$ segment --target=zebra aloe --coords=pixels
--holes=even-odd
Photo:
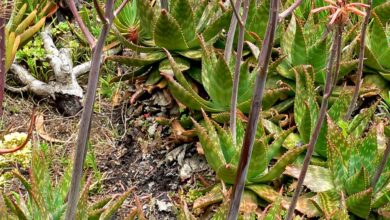
[[[189,60],[199,60],[201,57],[201,46],[197,36],[201,34],[204,38],[206,42],[215,42],[220,32],[228,25],[231,14],[231,10],[224,12],[219,9],[219,4],[215,1],[199,1],[197,5],[194,1],[184,0],[180,0],[172,1],[169,12],[165,9],[158,9],[152,6],[149,1],[137,0],[137,12],[141,28],[138,34],[138,44],[133,43],[117,32],[117,36],[124,46],[138,53],[137,55],[131,56],[114,56],[108,57],[108,60],[113,60],[131,66],[140,67],[140,69],[129,74],[121,77],[122,80],[147,72],[163,71],[171,67],[167,58],[167,54],[162,50],[164,48],[170,51],[174,57],[178,57],[177,62],[180,62],[180,69],[184,71],[190,68]],[[112,80],[118,81],[119,77]]]
[[[220,112],[229,111],[230,107],[233,83],[233,78],[234,59],[228,64],[224,59],[223,55],[216,53],[215,49],[210,46],[206,46],[201,37],[203,43],[202,67],[200,76],[198,80],[201,82],[207,93],[210,98],[210,101],[203,98],[195,91],[190,83],[186,78],[181,70],[180,66],[172,56],[167,52],[171,67],[173,71],[173,75],[168,73],[162,73],[167,78],[170,91],[175,98],[182,103],[192,109],[200,110],[201,108],[208,112]],[[238,109],[245,113],[249,112],[255,78],[255,74],[249,70],[250,62],[244,62],[240,68],[240,78],[238,88]],[[276,82],[277,80],[271,80],[264,95],[263,108],[267,109],[273,106],[279,99],[285,99],[290,88],[286,86],[282,86],[278,88],[271,84]]]
[[[275,129],[279,132],[271,133],[267,133],[274,130],[270,124],[271,122],[264,119],[264,126],[260,122],[257,132],[245,185],[244,202],[246,194],[250,198],[250,194],[254,194],[263,199],[271,203],[281,198],[283,207],[288,209],[290,198],[284,196],[280,196],[276,190],[266,184],[278,179],[285,170],[285,167],[290,164],[306,149],[304,146],[287,149],[283,149],[282,144],[286,138],[295,129],[281,130]],[[241,149],[245,131],[245,126],[243,122],[239,120],[237,122],[237,137],[236,144],[233,144],[230,130],[227,128],[223,128],[217,123],[213,121],[203,111],[204,121],[200,124],[194,120],[193,121],[207,161],[211,168],[215,171],[218,178],[229,185],[234,183],[237,172],[237,167],[239,162]],[[309,216],[318,216],[319,212],[311,203],[307,197],[304,196],[299,199],[299,203],[297,210]],[[195,209],[201,207],[200,203],[204,198],[215,197],[221,193],[217,190],[208,195],[194,204]],[[222,201],[220,196],[219,199],[214,202]]]
[[[308,143],[310,139],[310,135],[314,132],[318,115],[319,115],[320,109],[317,100],[318,95],[315,89],[314,81],[313,79],[315,74],[313,68],[294,68],[296,81],[294,105],[294,116],[298,131],[299,131],[299,135],[294,134],[295,138],[290,139],[295,141],[295,143]],[[332,119],[336,121],[342,118],[347,111],[351,100],[351,91],[349,91],[344,88],[339,88],[345,90],[341,92],[327,111],[327,113]],[[327,123],[324,123],[321,128],[317,142],[315,146],[315,152],[319,155],[326,158],[327,156],[327,148],[326,137]],[[369,118],[363,120],[367,123],[369,122]],[[357,133],[362,132],[360,129]],[[372,116],[370,115],[366,117]]]
[[[288,26],[281,38],[281,46],[282,54],[286,54],[286,57],[277,68],[279,74],[289,79],[294,79],[295,76],[293,68],[302,66],[306,67],[308,66],[312,67],[315,73],[315,82],[323,84],[325,83],[325,75],[327,62],[329,53],[328,40],[327,35],[323,35],[324,29],[323,25],[315,22],[314,15],[310,14],[306,22],[300,20],[295,16],[292,17]],[[352,60],[352,56],[345,56],[340,64],[340,72],[338,77],[342,77],[351,72],[356,66],[358,60]]]
[[[387,212],[390,199],[390,191],[389,187],[390,173],[390,163],[387,162],[378,180],[374,180],[378,169],[383,158],[386,145],[386,137],[384,133],[384,122],[377,121],[372,125],[367,133],[363,135],[366,126],[366,122],[375,110],[377,106],[376,104],[357,115],[349,123],[341,120],[337,123],[328,117],[327,143],[328,153],[328,159],[324,167],[310,165],[308,170],[307,177],[304,184],[313,191],[318,193],[313,199],[317,206],[322,212],[327,219],[335,219],[342,214],[345,219],[349,219],[347,213],[342,211],[344,207],[349,213],[350,217],[355,216],[362,218],[366,218],[376,215],[373,213],[382,214]],[[297,177],[300,171],[298,166],[287,167],[287,174]]]

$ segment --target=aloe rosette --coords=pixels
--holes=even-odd
[[[198,80],[203,86],[209,97],[209,99],[202,98],[193,88],[191,84],[187,79],[175,59],[167,52],[173,74],[169,73],[163,73],[167,80],[170,91],[177,100],[191,109],[198,110],[203,109],[208,112],[224,112],[229,111],[233,84],[233,75],[234,59],[229,65],[224,59],[223,55],[217,53],[214,47],[203,45],[202,56],[202,68],[198,75]],[[245,113],[249,112],[255,78],[255,73],[252,73],[249,68],[249,62],[244,62],[241,67],[238,94],[238,109]],[[287,98],[287,92],[291,89],[287,86],[275,87],[275,85],[269,85],[264,95],[263,102],[263,109],[267,109],[273,106],[276,102]]]
[[[135,0],[128,2],[121,10],[114,20],[114,25],[122,36],[126,38],[128,40],[134,43],[137,43],[138,39],[139,31],[139,21],[137,17],[137,5]],[[117,0],[119,1],[115,1],[115,8],[119,8],[123,3],[126,0]]]
[[[181,71],[189,70],[190,66],[189,60],[199,60],[201,57],[201,48],[197,35],[202,34],[206,42],[212,43],[216,41],[219,34],[223,29],[228,27],[232,13],[231,10],[223,12],[216,1],[203,1],[195,2],[187,0],[180,0],[172,1],[169,11],[152,6],[149,1],[137,0],[137,14],[139,18],[140,26],[138,44],[133,43],[117,32],[117,36],[124,47],[131,49],[137,53],[132,56],[111,56],[107,59],[115,61],[134,67],[139,67],[141,68],[120,78],[113,79],[113,81],[124,80],[147,72],[148,73],[165,70],[170,67],[166,53],[162,50],[164,48],[170,51],[174,57],[178,57],[177,62],[180,62]]]
[[[324,167],[310,165],[306,179],[304,183],[311,190],[318,193],[313,200],[327,219],[349,219],[348,215],[355,216],[366,219],[375,212],[379,213],[385,213],[388,208],[390,200],[390,190],[389,186],[390,174],[390,163],[388,163],[378,181],[374,187],[371,186],[371,182],[378,166],[383,157],[383,153],[386,143],[386,137],[383,133],[383,122],[375,123],[366,134],[357,134],[353,128],[359,126],[361,131],[366,127],[364,121],[367,113],[369,114],[376,109],[377,105],[375,105],[358,115],[349,123],[343,122],[339,122],[340,126],[328,117],[327,143],[328,151],[328,159]],[[300,168],[296,166],[286,168],[286,173],[295,177],[299,176]],[[336,218],[342,214],[343,218]],[[343,200],[342,204],[339,200]]]
[[[314,76],[314,72],[312,68],[299,68],[294,69],[296,77],[295,95],[294,104],[294,118],[299,134],[293,134],[288,138],[294,143],[293,145],[301,143],[306,144],[309,142],[311,134],[314,131],[320,108],[318,102],[318,98],[319,94],[316,92],[313,78]],[[337,98],[333,99],[331,105],[327,111],[327,113],[332,120],[339,121],[345,114],[348,108],[352,91],[348,88],[344,87],[338,88],[337,89],[342,91],[337,96]],[[326,158],[327,156],[327,142],[326,138],[327,130],[327,123],[324,121],[315,147],[315,152],[320,156]],[[361,127],[355,127],[353,133],[360,136],[368,124],[374,112],[372,109],[366,113],[361,115],[362,119]]]
[[[314,69],[314,78],[317,83],[325,84],[325,73],[329,51],[329,47],[328,38],[323,36],[324,29],[322,24],[314,21],[313,15],[309,15],[308,20],[304,22],[293,16],[290,21],[287,27],[283,32],[281,39],[281,52],[286,55],[286,57],[277,68],[278,73],[284,77],[290,79],[295,79],[295,76],[293,68],[302,67],[307,67],[309,66]],[[356,68],[357,60],[352,60],[352,57],[348,56],[344,56],[340,64],[340,71],[339,78],[344,76]]]
[[[278,179],[284,171],[286,166],[294,162],[296,159],[307,147],[301,146],[286,150],[282,146],[288,135],[291,134],[294,128],[287,130],[283,130],[273,129],[273,123],[265,119],[262,119],[263,123],[260,123],[257,132],[246,181],[246,188],[247,194],[254,194],[270,203],[275,202],[278,198],[282,198],[282,204],[283,208],[288,208],[290,200],[288,196],[282,196],[274,189],[266,184]],[[229,185],[234,183],[244,135],[244,124],[240,119],[237,124],[237,144],[233,145],[231,134],[229,128],[223,128],[217,123],[213,121],[203,111],[204,121],[200,124],[193,120],[199,140],[203,149],[206,159],[210,167],[215,171],[218,178]],[[319,216],[318,211],[309,200],[310,196],[301,196],[297,210],[310,216]],[[212,197],[216,198],[219,193],[215,191],[203,198],[211,199]],[[198,208],[202,206],[201,204],[202,198],[199,201],[194,203],[194,208]],[[275,161],[272,166],[271,163],[274,159]]]

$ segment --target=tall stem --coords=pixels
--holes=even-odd
[[[68,6],[71,11],[83,34],[85,36],[88,43],[91,48],[93,48],[95,45],[95,39],[86,26],[79,14],[75,4],[74,0],[68,0],[67,2]],[[95,10],[99,10],[98,8]]]
[[[304,160],[302,168],[299,176],[297,186],[295,191],[290,205],[288,211],[287,215],[286,220],[292,220],[294,212],[298,199],[303,187],[303,183],[310,163],[310,160],[314,151],[314,147],[317,141],[323,122],[325,118],[328,105],[328,101],[332,91],[332,83],[333,85],[332,79],[338,74],[333,74],[333,70],[338,70],[338,68],[333,69],[333,64],[336,57],[341,55],[336,53],[341,51],[339,48],[341,43],[342,31],[342,25],[337,25],[335,33],[331,53],[328,61],[325,88],[323,96],[319,114],[315,128],[311,136],[311,138],[308,144],[307,151]],[[340,64],[336,62],[336,66]]]
[[[1,3],[0,4],[0,52],[0,117],[2,117],[3,113],[4,91],[6,75],[5,63],[6,57],[5,46],[6,48],[5,39],[5,11],[1,11],[3,10]]]
[[[352,98],[348,109],[347,112],[344,117],[344,120],[349,120],[356,105],[356,103],[358,99],[359,92],[362,82],[363,66],[364,62],[365,50],[366,35],[368,24],[370,19],[371,13],[372,0],[368,0],[368,2],[367,2],[369,6],[366,10],[366,15],[363,22],[361,31],[360,36],[360,46],[359,57],[357,75],[357,79]]]
[[[259,114],[261,109],[263,96],[269,63],[274,39],[278,21],[278,16],[279,0],[272,0],[271,2],[269,19],[266,33],[258,63],[258,73],[256,77],[254,92],[248,123],[246,129],[243,145],[242,147],[240,159],[232,195],[229,213],[227,219],[229,220],[233,220],[237,219],[239,208],[247,174],[250,159],[259,118]]]
[[[232,15],[231,21],[229,29],[227,35],[226,43],[224,53],[224,57],[227,63],[231,62],[230,61],[232,51],[234,40],[235,33],[237,25],[237,20],[238,22],[237,16]],[[233,5],[232,3],[233,10],[235,10],[240,7],[242,1],[240,0],[236,0],[235,4]]]
[[[161,9],[166,9],[164,10],[168,11],[168,0],[161,0],[160,4],[161,2]]]
[[[303,0],[298,0],[294,2],[291,6],[281,13],[279,15],[279,19],[281,20],[292,14],[292,13],[296,8],[300,6]]]
[[[236,142],[236,128],[237,102],[238,90],[239,82],[240,70],[242,59],[243,48],[244,42],[245,26],[248,14],[249,8],[249,0],[244,0],[243,9],[243,14],[241,18],[243,25],[239,24],[239,32],[237,50],[237,55],[235,65],[233,84],[232,94],[231,101],[231,106],[230,125],[232,136],[233,145],[235,146]]]
[[[114,0],[107,0],[105,12],[104,16],[105,16],[104,24],[101,31],[100,35],[95,47],[92,49],[93,51],[90,74],[89,72],[88,86],[86,94],[85,104],[80,123],[80,126],[77,141],[77,147],[74,156],[71,185],[65,219],[71,220],[76,218],[75,217],[79,197],[80,183],[83,172],[83,167],[87,150],[87,143],[89,136],[94,103],[99,75],[102,54],[104,45],[113,21]]]

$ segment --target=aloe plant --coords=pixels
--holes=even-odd
[[[252,155],[245,185],[247,193],[253,193],[263,199],[271,203],[275,201],[278,193],[273,188],[266,185],[281,176],[286,166],[290,164],[306,149],[304,146],[292,148],[287,150],[282,148],[282,144],[294,128],[288,130],[284,130],[275,129],[273,123],[267,120],[263,119],[264,123],[260,123],[257,132]],[[241,148],[244,136],[245,124],[239,119],[237,123],[237,142],[233,145],[230,128],[222,128],[219,124],[210,119],[205,112],[203,112],[204,120],[201,124],[193,120],[195,127],[207,161],[211,168],[215,171],[218,178],[224,182],[230,185],[234,183],[237,172],[237,168],[240,156]],[[308,215],[315,216],[319,215],[317,209],[308,203],[308,198],[302,197],[298,209]],[[283,208],[287,209],[291,198],[283,196]],[[278,157],[275,163],[271,166],[271,161]],[[215,191],[213,196],[219,195]],[[278,132],[270,134],[267,132]],[[217,113],[216,117],[220,116]]]
[[[303,21],[299,20],[296,16],[292,17],[289,24],[283,34],[281,40],[281,47],[282,53],[287,55],[286,57],[277,68],[279,74],[289,79],[295,79],[295,76],[293,68],[303,66],[309,66],[314,69],[315,75],[315,81],[318,83],[325,84],[325,75],[329,51],[328,37],[322,35],[325,30],[322,23],[316,23],[313,14],[310,14],[308,20],[302,25]],[[340,72],[338,77],[340,78],[351,72],[356,66],[358,61],[347,56],[345,56],[340,64]]]
[[[313,200],[322,211],[327,219],[334,218],[343,207],[347,209],[351,214],[362,218],[366,218],[373,213],[386,208],[390,201],[389,179],[390,175],[390,163],[387,163],[378,181],[372,186],[372,181],[382,160],[386,146],[386,138],[380,130],[379,122],[373,124],[367,133],[353,131],[355,127],[360,127],[361,132],[365,127],[364,119],[378,106],[374,105],[353,118],[351,122],[346,122],[342,120],[338,122],[328,117],[327,143],[328,151],[328,159],[326,163],[327,168],[310,165],[308,172],[308,179],[306,179],[304,184],[313,191],[318,193]],[[295,166],[287,169],[289,174],[296,178],[300,168]]]
[[[294,69],[296,72],[296,84],[294,104],[294,112],[295,122],[300,135],[295,135],[290,139],[297,144],[297,143],[301,143],[305,144],[309,142],[311,133],[314,132],[316,120],[318,116],[320,108],[317,101],[319,94],[316,92],[313,78],[314,70],[301,68],[302,69]],[[345,88],[336,88],[344,90],[337,97],[326,112],[332,120],[337,121],[343,118],[348,109],[352,97],[352,91]],[[327,123],[324,123],[321,129],[315,148],[315,152],[319,155],[325,158],[327,157],[327,142],[326,138],[327,128]],[[364,129],[368,124],[371,117],[375,112],[372,110],[367,112],[363,121],[362,128],[356,126],[354,133],[357,135],[361,135]]]
[[[53,184],[50,175],[50,165],[45,151],[41,148],[34,148],[32,154],[32,165],[29,176],[30,180],[28,180],[21,174],[17,171],[13,171],[14,176],[18,179],[27,191],[28,195],[26,197],[19,193],[14,192],[10,194],[2,194],[5,204],[8,210],[9,218],[16,217],[19,219],[51,219],[56,220],[62,219],[66,209],[66,201],[67,193],[71,178],[71,171],[69,166],[65,171],[63,176],[57,183]],[[110,219],[114,213],[118,210],[123,202],[130,194],[130,190],[126,192],[118,198],[112,197],[106,197],[92,204],[88,204],[88,199],[89,189],[91,182],[90,177],[85,184],[83,191],[81,194],[80,201],[77,211],[77,219]]]
[[[283,209],[289,201],[279,191],[279,193],[270,187],[264,185],[256,188],[262,190],[265,199],[270,202],[261,212],[259,209],[259,200],[256,194],[252,191],[248,189],[244,191],[238,218],[240,220],[264,219],[269,220],[282,220]],[[209,188],[206,193],[195,200],[192,207],[193,213],[198,213],[205,209],[209,206],[216,203],[221,203],[212,215],[211,220],[225,219],[229,208],[229,191],[224,188],[222,184],[217,184]],[[310,205],[310,199],[302,200],[299,209],[304,212],[311,214],[315,212],[315,207]],[[187,216],[191,216],[193,218],[177,218],[180,219],[197,219],[194,215],[187,214]],[[314,211],[310,213],[309,208],[314,208]],[[180,211],[184,214],[183,206]],[[197,218],[202,218],[202,215]],[[253,187],[254,190],[256,187]]]
[[[229,111],[230,107],[233,84],[233,76],[234,60],[229,64],[225,62],[223,55],[217,54],[214,47],[203,45],[202,66],[200,77],[201,82],[211,100],[207,100],[201,97],[192,87],[181,70],[180,66],[172,56],[168,53],[168,58],[174,75],[167,73],[162,73],[168,81],[169,88],[173,96],[179,101],[191,109],[199,110],[202,109],[209,112],[222,112]],[[249,72],[249,62],[245,62],[240,68],[240,78],[238,88],[238,109],[245,113],[249,112],[250,104],[253,95],[252,94],[255,81],[255,73]],[[285,99],[290,88],[286,86],[275,88],[275,85],[269,85],[264,95],[263,109],[267,109],[274,105],[279,99]]]
[[[137,1],[135,0],[130,1],[128,0],[122,0],[120,1],[116,1],[115,4],[115,8],[118,8],[122,6],[122,4],[125,4],[114,20],[114,25],[120,33],[123,36],[131,42],[135,43],[135,45],[138,41],[139,35],[139,22],[137,18]]]
[[[168,61],[166,60],[167,56],[162,48],[169,50],[172,55],[176,57],[180,57],[181,70],[188,70],[190,66],[188,60],[199,60],[201,57],[201,46],[197,36],[202,34],[206,42],[211,43],[216,41],[219,33],[228,25],[231,14],[231,11],[223,12],[219,9],[219,5],[214,1],[201,1],[196,3],[188,0],[181,0],[173,1],[169,11],[152,7],[149,1],[137,0],[137,12],[140,24],[140,30],[138,34],[139,45],[130,41],[117,32],[117,36],[124,46],[138,53],[137,55],[131,56],[111,56],[106,59],[119,62],[130,66],[141,67],[138,71],[133,72],[119,78],[114,78],[113,81],[125,80],[142,73],[149,72],[162,71],[170,67]],[[150,70],[152,66],[154,70]]]

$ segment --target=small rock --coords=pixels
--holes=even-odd
[[[172,203],[158,200],[157,199],[156,203],[159,211],[169,212],[171,211]]]
[[[148,128],[148,132],[149,136],[153,137],[155,134],[157,127],[157,125],[159,124],[155,123],[153,124]]]

